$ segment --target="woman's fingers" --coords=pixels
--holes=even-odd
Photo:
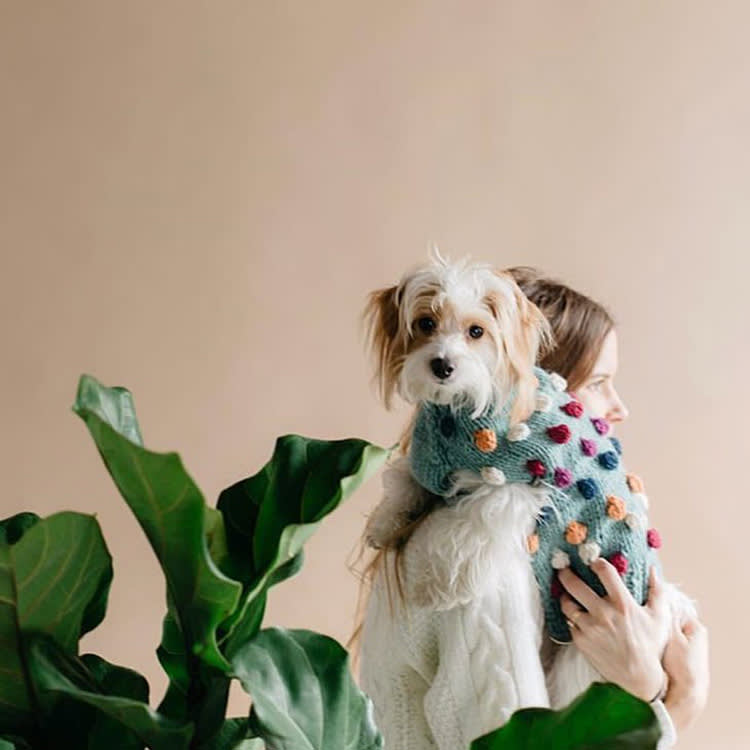
[[[602,605],[602,601],[599,595],[594,591],[568,567],[559,572],[558,577],[560,582],[566,590],[573,598],[579,602],[590,612],[595,612],[601,609]]]
[[[668,608],[668,603],[666,597],[665,588],[661,580],[657,574],[656,569],[653,565],[649,571],[649,592],[646,606],[656,613],[660,616],[665,615]]]
[[[571,631],[585,627],[590,619],[590,615],[576,603],[576,602],[568,593],[563,593],[560,599],[561,610],[568,620],[572,625]]]
[[[614,605],[621,611],[627,606],[628,599],[632,599],[632,596],[626,587],[620,575],[614,566],[610,562],[603,558],[599,558],[590,564],[590,568],[596,573],[605,589],[609,598]]]

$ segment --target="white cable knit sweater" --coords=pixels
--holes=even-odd
[[[481,563],[493,554],[489,540],[466,563],[487,573],[473,582],[464,570],[456,569],[447,579],[436,569],[435,543],[445,549],[444,531],[457,540],[471,529],[461,529],[454,508],[442,508],[433,512],[414,534],[405,548],[404,571],[404,599],[399,598],[394,585],[390,602],[382,571],[374,583],[365,620],[362,647],[362,687],[374,701],[376,720],[384,736],[387,750],[457,750],[468,747],[473,739],[503,724],[520,707],[549,705],[539,655],[542,630],[542,614],[536,584],[524,550],[519,545],[511,555],[503,554],[503,571]],[[436,581],[454,578],[453,590],[430,590]],[[474,521],[491,511],[489,498],[484,509],[477,501]]]
[[[490,490],[483,496],[474,494],[471,503],[436,508],[412,535],[404,550],[402,583],[404,596],[400,598],[392,575],[390,596],[382,568],[375,579],[366,613],[362,638],[361,686],[374,702],[376,722],[384,737],[386,750],[467,750],[472,740],[502,725],[514,711],[528,706],[548,707],[549,700],[539,653],[542,639],[543,617],[537,587],[526,552],[520,542],[533,527],[535,511],[526,486],[520,495],[507,486],[501,495]],[[377,538],[377,524],[393,522],[401,490],[413,492],[413,485],[402,464],[385,471],[386,502],[370,519],[370,532]],[[663,705],[655,707],[664,735],[658,750],[673,746],[674,732]]]

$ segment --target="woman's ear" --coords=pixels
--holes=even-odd
[[[507,364],[506,368],[511,387],[515,387],[516,395],[510,415],[511,425],[524,421],[535,409],[535,394],[538,383],[533,371],[541,347],[550,345],[552,335],[549,323],[541,311],[526,297],[510,275],[499,271],[497,275],[503,287],[501,297],[492,301],[491,308],[499,323]]]
[[[401,289],[398,285],[371,292],[363,316],[363,320],[366,330],[367,344],[375,360],[376,369],[375,376],[380,394],[387,408],[390,409],[400,369],[405,352],[405,345],[400,332],[400,317],[399,306]]]

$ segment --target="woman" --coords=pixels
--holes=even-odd
[[[662,667],[668,676],[667,691],[663,704],[677,731],[682,731],[692,723],[705,707],[709,680],[707,630],[698,620],[690,620],[672,634],[661,660],[658,641],[654,636],[665,624],[656,620],[650,600],[645,607],[639,606],[624,586],[619,587],[615,598],[601,599],[570,571],[561,572],[560,580],[568,593],[563,595],[561,605],[567,617],[576,624],[572,631],[574,643],[606,678],[634,694],[647,699]],[[539,360],[540,367],[561,374],[589,412],[605,418],[613,425],[627,419],[628,411],[615,389],[614,380],[618,366],[617,336],[613,319],[601,305],[566,286],[543,276],[536,269],[518,266],[509,270],[527,297],[545,314],[553,330],[555,347]],[[593,603],[585,615],[574,600]],[[609,565],[605,559],[598,563],[602,569]]]
[[[434,520],[435,499],[427,498],[420,511],[384,541],[365,575],[375,583],[365,622],[362,652],[364,689],[371,694],[389,746],[399,748],[456,748],[468,745],[469,740],[503,723],[516,708],[525,705],[545,705],[544,687],[537,656],[542,631],[522,618],[503,628],[515,638],[507,639],[494,614],[508,615],[508,611],[492,613],[489,601],[443,611],[430,611],[405,604],[401,584],[415,582],[408,563],[424,529]],[[657,697],[669,674],[669,687],[663,702],[654,703],[663,725],[663,748],[674,742],[673,724],[680,729],[688,725],[704,705],[707,686],[707,650],[705,629],[698,622],[688,623],[682,632],[673,634],[662,661],[660,651],[664,640],[653,634],[666,631],[668,623],[656,581],[648,604],[640,608],[605,561],[596,564],[602,581],[611,580],[610,596],[600,599],[572,573],[559,578],[570,594],[562,598],[565,614],[573,624],[574,642],[605,677],[647,701]],[[601,306],[568,288],[545,279],[532,269],[518,268],[510,271],[526,294],[550,320],[557,345],[540,360],[541,367],[562,374],[590,412],[614,422],[622,421],[628,414],[614,388],[617,354],[613,320]],[[456,706],[456,697],[465,698],[469,694],[482,697]],[[457,649],[454,644],[468,638],[479,642]],[[590,605],[584,613],[573,599]],[[395,579],[398,595],[389,585]]]

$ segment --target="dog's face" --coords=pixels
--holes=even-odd
[[[517,387],[516,407],[512,419],[519,422],[531,410],[529,402],[535,386],[533,367],[540,339],[547,335],[547,325],[542,315],[524,296],[510,276],[477,264],[447,262],[438,256],[433,262],[405,275],[399,285],[372,293],[366,312],[370,328],[370,338],[378,360],[378,377],[385,402],[389,407],[394,391],[410,403],[429,402],[469,407],[477,416],[491,403],[502,404],[511,388]]]

